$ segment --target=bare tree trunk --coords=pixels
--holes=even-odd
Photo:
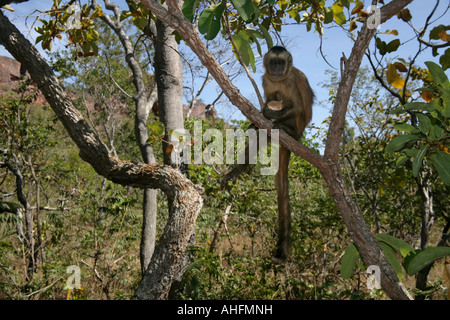
[[[178,45],[173,34],[174,29],[159,19],[156,22],[156,27],[152,31],[157,33],[154,38],[155,57],[154,61],[155,75],[158,91],[158,102],[160,119],[163,123],[165,127],[165,135],[162,144],[164,163],[178,169],[187,177],[189,177],[187,164],[180,163],[180,155],[175,154],[168,151],[173,139],[177,139],[170,133],[176,130],[184,130],[184,125],[183,104],[182,100],[183,88],[183,70],[181,61],[181,57],[178,51]],[[170,298],[176,297],[182,278],[191,258],[191,254],[187,251],[174,273],[175,277],[170,290]],[[189,245],[192,245],[195,241],[195,231],[193,230],[190,238]]]
[[[166,151],[173,138],[170,131],[184,129],[184,122],[182,98],[183,88],[183,73],[180,55],[178,51],[178,46],[173,33],[173,29],[160,20],[156,20],[156,36],[154,41],[155,53],[155,61],[154,65],[155,71],[155,77],[158,89],[158,102],[160,118],[165,126],[165,136],[163,142],[163,147],[164,163],[178,168],[179,163],[173,163],[175,159],[171,159],[171,153]]]
[[[71,138],[79,148],[81,158],[92,166],[97,173],[118,184],[140,188],[159,188],[167,195],[169,210],[169,218],[163,234],[157,244],[150,263],[136,292],[136,298],[145,299],[161,299],[166,297],[177,270],[185,255],[186,248],[194,229],[195,222],[203,204],[202,189],[194,184],[178,171],[168,166],[162,166],[155,164],[135,163],[123,161],[109,154],[108,149],[95,134],[81,114],[75,107],[69,96],[49,66],[36,49],[0,11],[0,42],[11,54],[14,58],[24,65],[51,107]]]
[[[101,17],[111,28],[116,33],[124,48],[126,61],[133,75],[133,82],[136,89],[134,100],[136,108],[135,123],[135,136],[139,146],[144,163],[151,164],[157,164],[152,147],[148,142],[147,122],[150,111],[157,98],[155,87],[149,89],[153,90],[149,95],[139,63],[135,57],[133,45],[126,34],[124,25],[120,19],[120,11],[117,5],[113,4],[106,0],[105,3],[106,8],[114,12],[114,18],[104,15]],[[143,219],[140,250],[141,273],[144,274],[147,267],[151,260],[154,251],[156,239],[157,205],[157,190],[153,189],[145,188],[143,192]],[[95,7],[98,3],[94,0],[91,6]]]

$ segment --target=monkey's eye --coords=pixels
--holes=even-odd
[[[271,65],[274,66],[283,66],[285,64],[285,60],[281,59],[272,59],[270,62]]]

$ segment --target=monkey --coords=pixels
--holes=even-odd
[[[262,84],[264,92],[265,103],[262,112],[265,117],[273,121],[273,128],[284,130],[289,135],[297,140],[301,138],[304,130],[312,118],[312,107],[315,96],[306,76],[303,72],[293,66],[293,60],[292,56],[284,47],[278,46],[273,46],[265,55],[263,59],[263,64],[265,72],[262,78]],[[289,199],[288,167],[290,156],[290,151],[284,147],[280,145],[279,152],[279,168],[275,178],[276,182],[278,209],[278,238],[275,255],[271,258],[274,263],[283,263],[288,258],[291,238],[291,217]]]

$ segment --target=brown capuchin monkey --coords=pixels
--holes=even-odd
[[[269,119],[273,120],[274,128],[283,130],[295,139],[300,139],[305,128],[311,120],[312,116],[312,107],[314,99],[314,94],[304,73],[293,66],[293,60],[291,55],[284,47],[274,46],[265,54],[264,59],[265,74],[263,76],[263,85],[265,100],[266,103],[262,111],[264,116]],[[276,263],[282,263],[288,258],[290,245],[291,231],[291,220],[289,198],[288,168],[290,156],[290,151],[280,145],[279,154],[279,167],[276,177],[276,186],[278,194],[277,199],[279,216],[278,221],[279,225],[277,249],[271,260]]]

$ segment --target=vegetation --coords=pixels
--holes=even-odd
[[[195,222],[195,242],[188,245],[186,254],[190,261],[169,293],[168,298],[204,299],[384,299],[392,296],[392,288],[385,284],[384,290],[368,285],[372,275],[368,274],[367,251],[361,249],[349,227],[348,215],[361,216],[397,276],[416,299],[450,299],[449,236],[450,138],[450,84],[445,71],[448,67],[448,49],[439,56],[440,65],[431,61],[419,67],[413,60],[387,58],[398,49],[400,41],[383,42],[381,33],[373,40],[375,51],[360,51],[380,60],[358,71],[353,80],[355,84],[346,104],[345,133],[336,140],[336,156],[312,161],[311,154],[327,153],[336,120],[334,114],[318,131],[309,128],[302,141],[304,157],[292,156],[289,170],[293,232],[291,257],[285,265],[274,265],[270,260],[277,233],[274,177],[259,174],[259,164],[253,166],[233,183],[222,180],[230,166],[189,163],[187,178],[202,189],[203,206]],[[35,73],[24,76],[15,90],[3,92],[0,101],[0,299],[131,299],[143,281],[146,268],[138,258],[142,251],[142,220],[146,216],[144,194],[131,183],[116,183],[80,154],[83,148],[53,111],[53,102],[38,102],[41,95],[34,85]],[[68,49],[51,53],[51,68],[66,80],[65,86],[70,98],[113,157],[135,163],[142,162],[141,145],[135,131],[139,92],[137,78],[119,30],[133,30],[128,36],[134,46],[133,56],[143,74],[141,81],[149,88],[156,84],[152,72],[159,67],[150,64],[155,39],[150,21],[157,20],[144,5],[132,2],[119,14],[115,25],[102,18],[103,10],[94,0],[81,7],[82,24],[72,22],[73,8],[56,0],[50,15],[37,29],[42,49],[51,49],[55,38],[68,34]],[[226,36],[243,68],[257,69],[256,52],[262,53],[261,43],[273,43],[271,33],[277,34],[289,18],[322,35],[327,24],[334,23],[352,33],[367,17],[361,1],[335,1],[329,7],[321,0],[314,7],[311,1],[186,1],[182,6],[183,15],[196,24],[206,40],[220,47],[217,37]],[[152,145],[157,163],[165,163],[172,150],[166,146],[166,120],[152,110],[147,120],[148,142]],[[157,239],[168,232],[166,222],[173,218],[172,196],[165,191],[157,194]],[[338,111],[344,83],[337,74],[330,71],[324,85],[330,92],[329,100]],[[202,129],[248,129],[250,121],[228,121],[218,118],[202,119]],[[73,288],[67,283],[69,266],[78,266],[81,272],[81,288]],[[429,32],[431,40],[448,43],[447,26],[437,25]],[[331,186],[340,176],[342,180],[342,194],[349,197],[349,212],[336,198],[337,190]],[[417,35],[420,45],[427,45],[437,57],[441,44],[425,43],[423,32]],[[184,127],[194,136],[194,118],[185,118]],[[407,23],[411,21],[409,9],[402,9],[397,16]],[[330,178],[324,159],[340,172]],[[180,27],[175,33],[178,38],[187,31]],[[188,145],[195,149],[197,141],[190,141]],[[190,65],[190,71],[195,78],[195,66]],[[226,87],[221,89],[228,95],[232,90]],[[8,44],[2,37],[0,44]]]

